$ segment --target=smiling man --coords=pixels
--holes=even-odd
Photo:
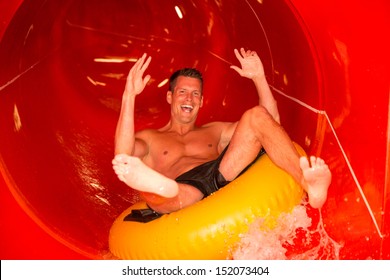
[[[119,179],[131,187],[140,191],[149,207],[160,213],[169,213],[191,205],[223,187],[236,178],[260,156],[266,152],[273,162],[292,176],[307,192],[311,206],[318,208],[322,206],[326,200],[328,187],[331,181],[331,174],[329,168],[321,158],[310,156],[310,161],[305,157],[300,157],[288,135],[280,124],[278,107],[266,80],[262,63],[255,51],[233,50],[242,67],[231,66],[239,75],[253,80],[259,99],[259,104],[246,111],[238,122],[213,122],[199,126],[195,125],[196,119],[203,104],[203,77],[197,69],[187,68],[176,71],[171,77],[166,98],[171,107],[171,118],[165,126],[157,130],[151,129],[134,132],[134,109],[136,96],[142,92],[150,79],[150,75],[143,76],[151,61],[145,53],[130,70],[122,100],[122,105],[115,136],[115,157],[113,161],[113,168]]]

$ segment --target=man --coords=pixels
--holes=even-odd
[[[150,79],[150,75],[143,76],[151,61],[145,54],[137,61],[129,72],[122,100],[122,105],[115,136],[115,157],[113,161],[113,167],[119,179],[131,187],[140,191],[149,207],[160,213],[169,213],[191,205],[233,180],[265,150],[272,161],[291,175],[307,192],[311,206],[318,208],[322,206],[326,200],[328,187],[331,181],[331,172],[322,159],[310,156],[310,164],[306,157],[300,157],[289,137],[280,124],[277,104],[267,83],[262,63],[256,52],[242,49],[233,50],[242,67],[231,66],[238,74],[253,81],[259,97],[259,104],[245,112],[238,122],[212,122],[199,127],[194,125],[199,111],[203,104],[203,80],[201,75],[196,69],[183,69],[173,74],[170,80],[170,86],[166,98],[171,107],[171,120],[163,127],[156,130],[148,129],[134,133],[134,104],[137,95],[141,93]]]

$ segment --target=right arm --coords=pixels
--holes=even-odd
[[[147,153],[147,144],[143,141],[135,137],[134,126],[134,112],[136,96],[142,92],[150,79],[150,75],[146,75],[143,79],[143,75],[151,60],[151,56],[146,59],[146,54],[144,54],[134,65],[131,69],[128,75],[125,89],[123,94],[120,114],[115,133],[115,154],[126,154],[141,157]]]

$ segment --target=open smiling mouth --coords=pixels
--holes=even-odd
[[[183,111],[188,113],[192,112],[193,108],[193,106],[189,105],[181,105],[182,112]]]

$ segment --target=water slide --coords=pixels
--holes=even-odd
[[[0,253],[0,259],[102,259],[107,249],[108,233],[113,220],[125,209],[139,199],[136,193],[117,180],[110,163],[113,155],[113,137],[126,75],[133,62],[145,51],[153,57],[149,72],[153,78],[144,93],[137,100],[136,129],[162,126],[169,118],[169,107],[165,102],[166,80],[174,69],[186,66],[197,67],[205,74],[205,103],[199,117],[199,124],[214,120],[235,121],[247,109],[257,103],[253,84],[238,76],[229,66],[237,63],[232,49],[242,47],[256,50],[263,60],[268,80],[278,102],[282,123],[292,139],[301,145],[307,153],[322,156],[330,166],[333,176],[327,202],[321,210],[313,215],[321,217],[326,234],[342,246],[338,258],[343,259],[390,259],[389,116],[389,2],[385,0],[361,1],[252,0],[192,1],[50,0],[0,0]]]

